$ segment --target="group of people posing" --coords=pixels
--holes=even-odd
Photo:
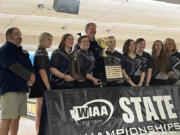
[[[28,87],[24,85],[31,86],[30,94],[30,98],[36,98],[37,100],[36,123],[37,135],[39,131],[39,126],[44,90],[61,89],[66,89],[90,87],[94,87],[99,86],[103,81],[106,86],[110,85],[105,82],[105,68],[106,63],[103,56],[103,49],[97,42],[95,38],[96,30],[97,27],[95,23],[88,23],[85,27],[85,31],[87,35],[79,37],[76,45],[74,46],[75,41],[71,33],[64,34],[57,49],[53,51],[51,56],[49,59],[48,53],[46,49],[51,47],[53,36],[49,33],[45,32],[40,35],[38,48],[35,53],[33,67],[32,65],[27,57],[29,54],[20,47],[20,43],[17,38],[21,38],[21,34],[19,28],[12,28],[7,31],[6,36],[7,41],[0,49],[2,55],[0,63],[0,85],[0,96],[5,99],[5,93],[14,92],[20,92],[27,91]],[[124,79],[123,81],[115,81],[114,83],[110,83],[111,86],[138,86],[161,85],[180,85],[180,54],[177,50],[175,41],[171,38],[167,38],[164,43],[159,40],[154,41],[152,48],[152,55],[144,51],[145,50],[146,42],[143,38],[139,38],[136,40],[129,39],[125,41],[122,50],[123,54],[115,50],[116,44],[116,40],[114,36],[109,36],[107,48],[105,52],[107,56],[117,60],[118,62],[113,63],[121,66]],[[11,86],[7,85],[3,78],[7,78],[7,81],[15,81]],[[2,114],[4,119],[11,119],[12,115],[6,116],[9,114]],[[7,96],[5,100],[9,99],[11,95],[6,95]],[[19,118],[23,113],[15,115]],[[16,60],[20,52],[22,53],[20,57]],[[12,57],[5,62],[6,57]],[[18,86],[17,83],[22,83],[22,86]],[[8,76],[16,76],[13,78],[9,78]],[[11,129],[10,126],[5,128]],[[1,132],[3,126],[1,125]]]
[[[43,33],[40,35],[39,46],[35,54],[34,61],[34,68],[36,76],[36,81],[32,89],[38,89],[33,91],[38,95],[38,92],[41,96],[42,94],[39,89],[42,88],[42,92],[45,89],[60,89],[89,87],[93,87],[99,85],[99,82],[105,80],[105,66],[104,57],[102,56],[103,48],[97,43],[95,39],[96,29],[96,23],[88,23],[85,28],[86,36],[80,36],[78,40],[76,45],[74,47],[74,40],[73,35],[68,33],[64,35],[61,40],[60,44],[57,49],[53,51],[49,61],[48,54],[46,48],[50,48],[53,39],[52,35],[48,33]],[[144,51],[145,50],[146,42],[143,38],[139,38],[136,40],[129,39],[125,41],[122,50],[123,54],[115,50],[116,44],[116,40],[114,36],[109,36],[108,41],[107,50],[105,51],[106,55],[114,58],[119,61],[118,63],[122,68],[123,75],[124,77],[124,81],[119,83],[119,85],[130,86],[136,86],[163,85],[167,85],[180,84],[179,80],[180,78],[180,54],[178,51],[174,40],[170,38],[167,38],[164,43],[162,41],[158,40],[155,41],[152,46],[152,55]],[[79,59],[80,72],[83,78],[79,79],[73,78],[72,67],[72,62],[74,57],[75,51],[77,54],[77,59]]]

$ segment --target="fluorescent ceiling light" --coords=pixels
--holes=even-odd
[[[176,4],[180,4],[180,1],[178,0],[155,0],[158,1],[170,3]]]

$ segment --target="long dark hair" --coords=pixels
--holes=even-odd
[[[131,42],[133,41],[134,43],[134,40],[130,39],[129,39],[125,41],[123,47],[123,54],[127,56],[129,52],[129,47]]]
[[[65,33],[67,34],[64,34],[58,47],[59,49],[64,51],[65,49],[65,42],[68,37],[71,36],[73,37],[73,35],[69,33]]]
[[[156,69],[157,66],[156,65],[159,64],[160,68],[161,71],[166,73],[168,69],[169,65],[169,60],[167,55],[165,51],[165,48],[162,41],[158,40],[154,41],[152,48],[152,56],[155,66]],[[157,42],[161,43],[162,47],[162,49],[159,56],[157,57],[156,58],[156,53],[157,53],[155,49],[155,46]]]

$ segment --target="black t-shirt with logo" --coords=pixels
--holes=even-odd
[[[141,76],[141,73],[144,72],[145,72],[144,64],[141,57],[137,55],[135,55],[137,56],[133,59],[126,55],[124,55],[123,59],[123,63],[122,70],[123,68],[126,72],[128,76]]]
[[[121,65],[122,67],[123,61],[123,55],[117,51],[116,50],[113,52],[107,50],[106,53],[107,56],[110,56],[116,59],[114,60],[113,60],[116,66],[117,65]],[[117,61],[119,62],[116,62]],[[117,63],[117,64],[116,65],[116,63]]]
[[[143,54],[139,57],[141,57],[144,65],[144,67],[146,71],[150,68],[153,68],[153,62],[152,57],[149,53],[145,52],[143,52]]]

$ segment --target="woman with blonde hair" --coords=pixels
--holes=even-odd
[[[176,44],[174,40],[175,39],[167,38],[165,41],[165,45],[166,51],[170,61],[170,67],[171,67],[173,71],[171,72],[169,72],[169,81],[170,85],[180,85],[180,54],[177,49]]]
[[[153,70],[151,82],[151,85],[166,85],[170,84],[168,82],[169,75],[168,77],[168,72],[170,72],[171,71],[169,67],[169,60],[165,51],[165,50],[164,46],[162,42],[163,41],[157,40],[155,41],[154,42],[152,47],[152,51],[153,65]]]
[[[36,134],[38,135],[39,131],[39,127],[41,115],[42,107],[43,98],[43,94],[45,90],[51,90],[50,81],[50,62],[48,57],[48,53],[46,50],[48,47],[49,49],[52,43],[53,36],[50,34],[46,32],[43,32],[39,37],[39,44],[38,48],[35,53],[34,58],[34,67],[36,78],[36,80],[34,84],[31,89],[31,91],[29,97],[32,98],[36,98],[36,106],[37,104],[36,111],[36,122],[35,120]]]
[[[108,36],[108,40],[107,49],[105,52],[107,56],[107,57],[104,58],[105,64],[105,65],[109,66],[107,65],[112,65],[116,66],[114,65],[118,66],[117,65],[122,67],[123,61],[123,55],[119,52],[116,50],[115,51],[116,45],[116,38],[113,36]],[[106,86],[119,86],[123,84],[124,83],[124,79],[120,79],[122,80],[115,80],[107,82],[106,81]]]

